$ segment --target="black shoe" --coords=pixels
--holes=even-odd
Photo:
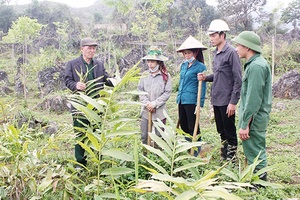
[[[224,140],[223,142],[222,140],[221,153],[221,157],[223,161],[226,161],[227,159],[227,150],[228,144],[226,140]]]
[[[260,173],[259,178],[260,180],[267,181],[267,172],[265,172],[261,174]],[[256,189],[261,188],[265,188],[265,186],[258,184],[253,184],[253,185]],[[254,172],[255,173],[261,169],[255,169]]]
[[[236,162],[236,158],[237,146],[229,145],[227,147],[227,161],[232,161],[230,162],[234,163]]]
[[[259,179],[264,180],[262,181],[267,181],[267,172],[262,173],[260,176],[259,174]]]

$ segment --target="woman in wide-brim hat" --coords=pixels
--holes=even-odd
[[[198,83],[197,74],[202,73],[206,70],[206,66],[204,64],[203,50],[207,49],[202,43],[190,35],[184,42],[177,50],[177,52],[181,52],[184,58],[184,62],[181,64],[180,71],[180,78],[178,92],[177,96],[176,101],[178,105],[179,119],[179,123],[181,128],[184,132],[193,136],[194,129],[196,118],[195,112],[197,103],[197,99]],[[206,90],[206,83],[203,81],[201,91],[201,97],[200,106],[203,107],[204,105]],[[200,126],[197,131],[197,140],[201,142],[200,131]],[[198,150],[194,152],[194,156],[198,156],[202,147],[198,145]],[[191,141],[190,137],[186,137],[187,140]]]
[[[152,117],[153,118],[149,120],[155,120],[160,119],[164,123],[166,123],[166,117],[163,113],[163,110],[167,110],[166,103],[170,96],[172,89],[172,84],[170,74],[168,73],[164,62],[168,60],[168,58],[162,55],[162,49],[156,46],[151,46],[148,50],[148,54],[141,59],[146,61],[149,69],[140,80],[138,86],[138,90],[147,93],[139,96],[140,100],[144,105],[141,110],[141,127],[142,135],[141,139],[143,144],[147,144],[148,132],[148,115],[150,111]],[[155,134],[160,135],[157,129]]]

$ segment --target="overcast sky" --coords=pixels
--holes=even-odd
[[[87,7],[91,5],[93,5],[96,0],[47,0],[49,1],[53,1],[63,3],[68,5],[72,7]],[[279,7],[285,7],[287,6],[289,2],[294,1],[292,0],[267,0],[267,6],[272,9],[279,5],[281,2],[282,4],[283,5]],[[19,4],[17,5],[27,4],[31,2],[30,0],[11,0],[11,4]],[[207,4],[212,5],[216,5],[216,0],[206,0]],[[38,0],[41,1],[43,0]]]
[[[96,0],[47,0],[50,1],[63,3],[75,8],[76,6],[76,8],[81,7],[87,7],[91,5],[93,5]],[[32,1],[30,0],[11,0],[11,4],[16,4],[20,5],[24,4],[28,4]],[[44,0],[40,0],[38,1],[42,1]]]

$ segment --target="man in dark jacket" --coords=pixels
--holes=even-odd
[[[82,91],[87,95],[93,97],[98,97],[99,90],[103,89],[104,85],[113,86],[114,79],[110,78],[106,71],[102,62],[93,58],[95,54],[98,45],[96,41],[91,38],[83,38],[80,43],[81,52],[82,52],[81,56],[72,60],[67,63],[65,73],[65,81],[66,85],[71,91],[75,92]],[[81,114],[74,108],[72,108],[73,125],[76,132],[78,128],[82,128],[86,127],[83,124],[89,125],[89,121]],[[85,151],[79,144],[75,144],[75,155],[76,161],[81,165],[76,165],[77,167],[81,167],[87,163],[86,158],[84,155]],[[81,132],[76,136],[80,137],[84,134]],[[92,87],[90,87],[88,83],[92,83]]]
[[[229,160],[235,163],[237,148],[237,138],[235,122],[235,116],[236,106],[239,100],[242,81],[241,64],[236,51],[232,46],[227,43],[226,38],[226,32],[229,31],[229,27],[225,21],[218,19],[212,21],[209,27],[208,32],[212,46],[216,47],[213,60],[213,74],[208,75],[202,74],[198,74],[198,78],[203,81],[212,82],[211,95],[211,103],[213,106],[216,125],[217,130],[220,135],[222,144],[221,151],[221,158],[224,160]]]

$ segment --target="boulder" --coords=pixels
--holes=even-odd
[[[40,91],[41,97],[42,98],[52,92],[61,90],[66,88],[64,78],[64,71],[63,67],[57,66],[59,67],[53,66],[55,67],[50,67],[38,72],[38,87]]]
[[[1,71],[0,69],[0,81],[2,81],[6,84],[4,85],[8,85],[9,83],[9,81],[7,73],[5,71]]]
[[[13,92],[13,90],[9,88],[10,83],[8,77],[7,73],[4,71],[0,71],[0,94],[5,94],[5,95],[9,94]]]
[[[39,109],[60,114],[64,112],[69,111],[70,109],[68,106],[68,102],[66,97],[60,96],[53,96],[55,97],[50,97],[46,99],[41,103],[40,102],[37,106]]]
[[[141,61],[142,64],[144,62],[140,59],[144,56],[142,55],[146,55],[146,51],[145,49],[141,47],[142,48],[133,48],[130,52],[130,53],[125,56],[124,57],[119,59],[117,64],[118,64],[121,75],[122,76],[139,61]],[[141,66],[143,72],[147,67],[147,65],[146,64]]]
[[[283,75],[273,86],[272,90],[273,92],[273,96],[278,98],[289,99],[300,99],[300,75],[297,70],[291,70]]]

